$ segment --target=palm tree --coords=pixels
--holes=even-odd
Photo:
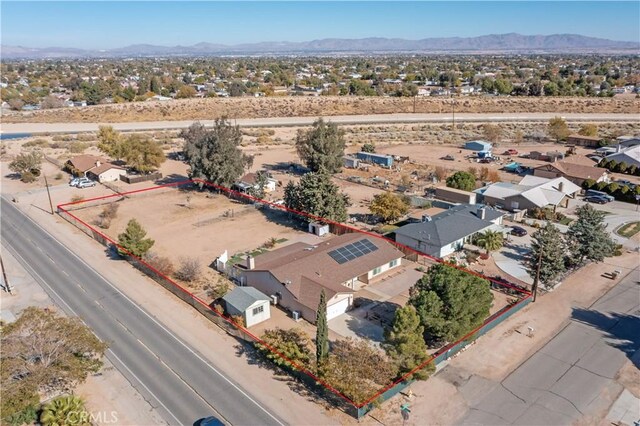
[[[69,395],[58,397],[52,400],[44,406],[40,418],[40,423],[44,426],[69,425],[85,425],[90,424],[89,420],[89,416],[85,409],[83,400],[76,396]]]
[[[481,234],[480,234],[477,240],[477,245],[485,249],[488,255],[490,251],[499,250],[503,245],[504,236],[501,232],[488,230]]]

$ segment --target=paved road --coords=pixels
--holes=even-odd
[[[192,425],[197,420],[214,414],[232,425],[275,425],[284,423],[276,415],[266,410],[238,385],[229,380],[198,354],[169,331],[159,322],[135,304],[79,258],[2,197],[2,224],[1,235],[3,243],[67,313],[78,316],[103,340],[109,342],[110,348],[107,355],[111,361],[152,405],[156,407],[169,424]]]
[[[587,414],[606,409],[598,398],[602,391],[608,390],[614,396],[623,389],[615,381],[616,374],[627,359],[632,359],[638,367],[640,360],[637,352],[640,347],[640,269],[636,269],[597,301],[590,309],[575,309],[570,323],[548,343],[499,384],[488,387],[487,383],[479,383],[474,393],[479,396],[460,423],[469,424],[567,425]]]
[[[461,113],[455,115],[455,122],[521,122],[534,121],[545,122],[556,116],[561,116],[570,121],[606,122],[610,121],[619,122],[630,122],[637,123],[637,114],[620,114],[616,113],[602,114],[554,113],[515,113],[503,114]],[[452,121],[452,115],[448,113],[431,113],[417,114],[406,113],[404,114],[348,115],[338,116],[326,116],[327,120],[344,125],[410,123],[446,123]],[[0,133],[4,134],[21,133],[58,133],[91,132],[97,131],[99,123],[3,123]],[[304,126],[312,124],[316,117],[285,117],[233,120],[242,127],[281,127]],[[116,129],[122,131],[141,131],[179,129],[188,127],[194,122],[190,121],[166,121],[123,123],[108,123]],[[213,126],[214,120],[204,120],[200,122],[207,126]]]

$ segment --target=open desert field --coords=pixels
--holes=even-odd
[[[319,97],[206,98],[202,99],[175,100],[163,102],[144,102],[101,105],[79,108],[68,108],[3,114],[2,123],[58,123],[71,122],[92,123],[97,122],[106,123],[154,121],[209,120],[224,116],[232,118],[307,117],[344,115],[408,113],[448,113],[452,111],[454,101],[450,98],[366,97],[323,96]],[[640,112],[640,99],[632,98],[533,97],[477,97],[455,98],[455,113],[623,113],[630,114]]]

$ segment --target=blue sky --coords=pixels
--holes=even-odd
[[[32,47],[72,47],[97,49],[118,47],[141,43],[161,45],[188,45],[200,42],[231,44],[266,41],[305,41],[324,38],[396,37],[410,39],[457,36],[463,37],[514,32],[529,35],[538,34],[573,33],[616,40],[635,41],[640,40],[640,2],[588,1],[548,2],[537,1],[517,2],[460,1],[440,2],[404,2],[396,1],[374,2],[167,2],[159,1],[123,2],[56,2],[2,1],[1,3],[2,44]]]

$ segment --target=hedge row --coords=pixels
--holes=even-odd
[[[616,200],[628,202],[636,203],[636,195],[640,195],[640,184],[633,189],[630,188],[630,187],[613,182],[612,183],[600,182],[596,183],[593,179],[588,179],[584,181],[582,186],[585,190],[592,189],[605,192],[613,196]]]
[[[638,176],[640,176],[640,169],[635,165],[629,165],[623,161],[619,163],[613,159],[609,160],[603,159],[599,164],[599,166],[607,169],[612,172],[628,174]]]

